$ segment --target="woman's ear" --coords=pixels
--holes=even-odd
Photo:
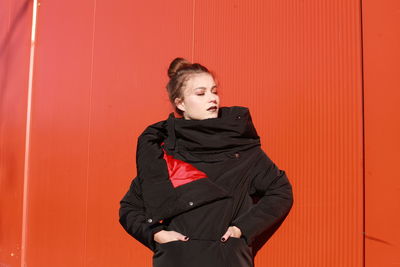
[[[185,106],[183,100],[180,98],[175,98],[175,100],[174,101],[177,108],[184,112],[185,110]]]

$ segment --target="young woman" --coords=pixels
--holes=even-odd
[[[181,117],[175,117],[174,112],[170,113],[167,119],[148,126],[138,138],[136,155],[137,175],[133,180],[128,191],[120,202],[119,222],[130,235],[153,251],[153,267],[223,267],[253,267],[255,254],[285,219],[293,204],[292,188],[284,171],[279,169],[261,148],[260,139],[252,122],[249,109],[241,106],[221,107],[214,75],[205,67],[197,63],[193,64],[182,58],[175,58],[167,71],[170,78],[167,87],[170,100],[176,111]]]

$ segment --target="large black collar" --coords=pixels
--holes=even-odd
[[[253,124],[250,112],[247,107],[238,106],[220,107],[217,118],[211,118],[200,120],[187,120],[183,118],[176,118],[172,111],[166,121],[168,135],[165,141],[165,147],[168,152],[175,155],[188,162],[204,161],[209,162],[213,162],[223,160],[236,152],[249,149],[255,146],[260,146],[260,139]]]

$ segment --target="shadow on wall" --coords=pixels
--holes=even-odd
[[[18,10],[15,16],[11,17],[10,25],[4,37],[0,42],[0,77],[3,77],[0,82],[0,97],[1,101],[5,101],[5,92],[7,85],[7,78],[9,74],[10,62],[14,62],[9,59],[13,56],[11,55],[16,52],[20,47],[24,48],[25,44],[18,42],[21,39],[14,39],[17,35],[19,25],[23,27],[26,25],[21,25],[21,23],[28,14],[29,8],[31,1],[29,0],[25,0]],[[3,106],[3,103],[0,103],[0,106]],[[14,44],[12,40],[16,40]],[[6,23],[3,20],[2,23]],[[22,30],[20,33],[24,33]],[[19,44],[19,47],[15,46]],[[29,50],[29,45],[27,46]]]

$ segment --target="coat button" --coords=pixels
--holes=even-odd
[[[148,218],[147,221],[149,223],[151,223],[153,220],[150,218]]]
[[[241,117],[242,116],[238,115],[237,114],[236,119],[241,119]]]
[[[191,206],[193,206],[194,203],[191,201],[187,203]]]

